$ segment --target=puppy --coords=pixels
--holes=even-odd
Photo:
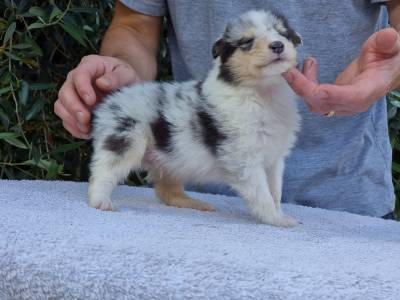
[[[295,142],[300,120],[294,95],[281,74],[296,64],[296,46],[301,40],[283,16],[267,11],[249,11],[228,24],[222,36],[213,47],[214,65],[204,81],[191,81],[180,83],[164,83],[146,82],[123,88],[109,96],[95,109],[92,134],[94,151],[91,164],[91,175],[89,187],[89,206],[104,210],[113,210],[110,196],[113,188],[133,170],[145,169],[154,183],[157,196],[167,205],[208,211],[213,209],[208,204],[192,199],[183,192],[182,183],[222,182],[233,188],[246,201],[251,212],[261,222],[277,226],[294,227],[297,221],[281,213],[281,199],[284,161]]]

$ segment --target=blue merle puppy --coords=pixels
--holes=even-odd
[[[222,36],[213,46],[214,65],[204,81],[191,81],[180,83],[166,83],[146,82],[123,88],[109,96],[95,109],[92,134],[94,150],[91,166],[91,175],[89,189],[89,206],[104,210],[113,210],[110,195],[117,183],[125,179],[132,170],[146,170],[154,183],[157,196],[167,205],[210,211],[214,209],[207,204],[193,199],[186,195],[182,187],[183,183],[221,182],[229,185],[246,201],[251,212],[261,222],[277,226],[292,227],[298,222],[282,213],[281,208],[282,179],[285,159],[295,142],[300,120],[294,94],[281,74],[296,65],[296,46],[301,40],[282,16],[268,11],[249,11],[228,24]]]

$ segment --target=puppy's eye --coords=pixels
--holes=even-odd
[[[239,47],[244,51],[249,51],[252,47],[254,42],[254,38],[246,38],[239,40],[237,43],[238,47]]]
[[[285,31],[279,30],[275,28],[279,34],[289,40],[296,46],[303,43],[299,35],[294,31],[290,29]]]

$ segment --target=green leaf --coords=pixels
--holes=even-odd
[[[37,146],[33,145],[32,144],[31,152],[31,156],[34,162],[38,163],[40,159],[41,155],[40,156],[40,152]]]
[[[93,28],[89,27],[91,26],[85,25],[84,24],[83,29],[90,32],[94,32]]]
[[[15,179],[15,177],[13,173],[13,171],[11,168],[10,170],[7,168],[5,168],[3,169],[8,179]]]
[[[393,106],[389,108],[388,113],[388,118],[390,119],[394,118],[397,112],[397,107],[395,106]]]
[[[20,43],[18,44],[12,45],[13,49],[17,49],[19,50],[31,48],[33,47],[33,45],[28,43]]]
[[[12,132],[1,132],[0,135],[0,139],[4,139],[14,137],[19,137],[20,135],[16,133]]]
[[[8,116],[2,108],[0,106],[0,120],[5,129],[8,129],[9,128],[10,120]]]
[[[394,90],[396,91],[393,91],[390,93],[399,99],[400,99],[400,90]]]
[[[83,30],[81,28],[74,24],[70,23],[60,23],[61,27],[72,37],[85,47],[86,47],[86,43],[84,39],[85,38],[85,34]]]
[[[53,88],[57,85],[53,83],[29,83],[29,89],[32,91],[44,90],[48,89]]]
[[[16,28],[16,22],[12,22],[8,28],[4,36],[3,44],[4,42],[4,44],[8,42],[11,38],[12,39],[14,33]]]
[[[22,80],[21,87],[19,95],[19,103],[23,104],[21,105],[26,105],[28,99],[29,93],[29,84],[24,80]]]
[[[87,142],[85,141],[78,141],[80,142],[76,142],[62,145],[53,150],[51,150],[49,154],[52,155],[60,153],[64,153],[69,151],[77,149],[81,146]]]
[[[5,74],[1,76],[0,81],[0,86],[5,86],[9,85],[12,79],[12,77],[11,72],[6,72]]]
[[[38,17],[45,18],[47,15],[45,11],[41,8],[37,6],[34,6],[29,9],[29,13],[33,15]]]
[[[62,15],[62,11],[56,6],[54,6],[52,12],[51,12],[49,20],[50,22],[55,18],[61,15]]]
[[[70,9],[71,12],[80,13],[87,13],[94,14],[98,12],[98,9],[97,8],[85,7],[75,7]]]
[[[4,51],[4,52],[6,55],[8,57],[13,60],[17,60],[17,61],[21,60],[21,58],[12,53],[8,51]]]
[[[9,87],[0,88],[0,95],[7,93],[10,91],[11,91],[11,87],[7,86]]]
[[[45,101],[44,102],[43,98],[40,98],[36,100],[30,109],[26,114],[25,119],[28,121],[34,118],[42,109]]]
[[[397,173],[400,173],[400,164],[396,163],[397,162],[392,162],[392,170]]]
[[[27,29],[28,30],[36,29],[41,28],[43,28],[47,26],[47,25],[43,23],[36,22],[31,24],[30,24]]]
[[[22,142],[16,138],[5,138],[4,140],[10,144],[16,147],[23,149],[28,149],[28,147]]]
[[[47,170],[50,164],[51,163],[47,160],[41,159],[38,161],[36,161],[31,159],[23,162],[23,163],[27,165],[37,166],[45,170]]]
[[[46,179],[54,179],[56,178],[58,174],[62,172],[63,166],[58,164],[56,160],[52,159],[49,160],[41,159],[39,161],[35,161],[31,159],[24,162],[24,164],[29,165],[36,166],[42,169],[47,171],[47,174]]]
[[[396,107],[400,108],[400,101],[396,100],[391,100],[390,103],[391,104]]]
[[[14,146],[23,149],[28,149],[28,147],[16,137],[20,136],[19,135],[15,133],[11,132],[3,132],[1,133],[0,134],[0,139],[1,139]]]
[[[43,54],[41,49],[34,39],[29,37],[28,33],[27,35],[26,33],[24,36],[23,34],[22,43],[32,44],[32,51],[30,53],[35,56],[42,56]]]
[[[60,169],[58,164],[54,159],[50,160],[50,163],[48,167],[47,172],[46,179],[53,179],[57,178],[57,176],[59,172]]]

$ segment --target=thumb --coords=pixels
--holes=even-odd
[[[131,84],[140,81],[140,79],[135,71],[131,66],[127,65],[121,65],[116,66],[111,72],[106,73],[102,76],[97,79],[96,82],[97,87],[104,92],[109,92],[117,89],[123,86]]]
[[[399,35],[395,30],[391,28],[387,28],[380,31],[372,35],[366,42],[363,47],[363,54],[367,55],[372,53],[376,57],[386,58],[388,56],[392,56],[400,52],[400,39]]]

